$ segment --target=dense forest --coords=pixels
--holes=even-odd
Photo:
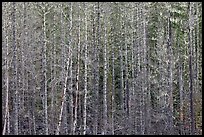
[[[138,135],[202,135],[202,2],[197,2],[2,2],[2,135],[54,135],[100,135],[127,135],[131,134]]]

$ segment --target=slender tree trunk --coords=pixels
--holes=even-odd
[[[32,66],[32,77],[29,79],[31,79],[30,84],[32,88],[31,87],[30,97],[31,97],[30,101],[31,103],[30,116],[29,121],[30,119],[30,130],[31,134],[37,135],[36,134],[36,115],[35,117],[36,111],[36,88],[37,86],[36,81],[36,77],[37,73],[36,75],[35,60],[34,60],[36,56],[36,55],[34,51],[31,52],[34,53],[30,55],[31,60],[30,64],[34,64]],[[26,43],[30,43],[28,44],[27,44],[30,50],[33,50],[31,49],[37,45],[34,44],[37,44],[29,39],[25,39],[25,41],[24,45],[26,46]],[[35,35],[35,31],[32,30],[31,33],[25,33],[25,37],[30,37],[35,39],[36,38]],[[30,25],[29,23],[24,31],[27,32],[28,29]],[[28,9],[25,9],[25,13],[27,10]],[[26,5],[24,6],[30,6],[28,5],[24,4]],[[25,16],[28,17],[30,16]],[[25,24],[27,24],[26,22]],[[33,94],[32,92],[33,90]],[[28,35],[29,34],[31,35]]]
[[[125,82],[124,93],[125,91],[124,96],[124,102],[125,118],[128,121],[129,121],[129,83],[128,79],[129,75],[128,64],[128,44],[127,46],[128,42],[127,44],[128,40],[128,33],[127,29],[129,29],[126,27],[129,27],[125,24],[127,24],[126,21],[125,22],[124,20],[124,29],[125,33],[124,31],[125,47],[125,65],[124,63],[125,67]],[[130,122],[125,122],[125,128],[128,135],[129,132],[129,123]],[[125,19],[126,20],[127,16],[125,14]]]
[[[28,96],[28,90],[29,92],[28,84],[29,86],[28,81],[28,73],[29,72],[25,71],[25,90],[24,97],[25,101],[24,99],[25,105],[24,103],[25,107],[24,105],[25,111],[24,109],[25,113],[24,111],[25,114],[28,109],[29,102],[28,99],[29,101]],[[27,126],[23,129],[22,134],[25,135],[26,134],[26,130],[28,130],[27,127]],[[26,119],[24,122],[24,123],[28,124]],[[25,64],[28,64],[26,60]]]
[[[104,106],[103,115],[103,134],[106,135],[107,133],[107,54],[106,56],[107,52],[106,54],[107,50],[106,48],[107,44],[107,36],[106,32],[107,34],[106,29],[107,29],[105,25],[105,33],[104,40],[105,38],[104,49],[104,82],[103,97],[103,108]]]
[[[115,60],[114,49],[114,45],[112,45],[112,97],[111,95],[112,106],[111,111],[112,109],[111,122],[111,126],[112,130],[111,128],[112,134],[113,136],[114,134],[114,125],[115,121],[114,123],[115,113],[115,97],[114,99],[115,95]]]
[[[180,115],[179,113],[180,117],[180,135],[183,135],[184,131],[183,130],[183,114],[184,116],[183,112],[184,114],[183,109],[183,77],[182,79],[183,75],[182,77],[183,69],[182,60],[179,54],[179,60],[180,58],[179,65],[179,91],[180,105],[180,113],[179,111]]]
[[[62,121],[63,109],[65,108],[66,109],[65,105],[67,96],[66,94],[67,86],[68,75],[69,65],[70,67],[69,62],[69,57],[66,63],[67,64],[66,69],[66,73],[64,83],[64,88],[63,92],[62,101],[60,112],[59,119],[59,123],[58,123],[56,135],[59,135],[60,129],[60,128]],[[70,53],[70,50],[67,52]]]
[[[64,27],[64,17],[63,4],[64,3],[60,2],[60,27],[61,31],[60,35],[61,41],[61,63],[62,67],[61,65],[62,69],[62,73],[65,74],[65,70],[64,72],[65,68],[65,64],[66,66],[65,61],[65,43],[64,38],[65,34]]]
[[[200,48],[199,44],[200,46],[199,39],[199,33],[200,35],[199,26],[199,3],[197,3],[196,10],[196,20],[197,18],[196,26],[196,30],[197,30],[195,35],[196,37],[196,44],[195,48],[196,52],[195,50],[196,54],[195,52],[196,56],[196,69],[195,67],[196,73],[195,71],[196,75],[196,88],[197,90],[195,91],[199,91],[199,83],[198,85],[199,78],[198,80],[199,74],[199,64],[198,60],[199,62],[198,53],[200,52],[199,48]]]
[[[135,48],[134,44],[135,40],[135,29],[134,24],[135,20],[134,19],[135,15],[134,17],[135,12],[133,11],[135,11],[134,6],[136,5],[132,5],[131,21],[132,25],[131,23],[132,27],[131,25],[132,29],[131,34],[131,80],[132,78],[131,84],[132,88],[130,94],[129,111],[130,109],[130,121],[129,119],[131,126],[131,130],[130,134],[134,134],[134,128],[135,124],[134,121],[135,118],[134,113],[135,110],[133,105],[134,103],[134,98],[135,92],[134,94],[135,90],[134,92],[135,88],[135,51],[134,47]]]
[[[64,89],[64,81],[67,78],[63,78],[64,76],[67,77],[67,71],[66,73],[67,64],[66,62],[67,58],[65,58],[65,31],[64,22],[65,24],[64,17],[64,6],[63,2],[61,2],[59,3],[60,11],[60,40],[61,52],[60,56],[61,54],[61,66],[62,68],[61,75],[62,73],[61,77],[63,80],[61,81],[63,84],[61,84],[61,89],[65,90]],[[57,130],[56,134],[57,133],[61,132],[63,135],[66,128],[67,130],[65,121],[66,117],[66,113],[64,109],[65,107],[66,109],[66,98],[64,103],[64,101],[62,98],[63,105],[62,109],[61,107],[60,114],[58,115],[63,115],[63,119],[59,119],[60,125],[62,124],[64,127],[61,129],[58,130],[60,130],[62,130],[58,132]],[[59,123],[58,124],[57,129],[58,129]],[[64,94],[63,95],[64,97]]]
[[[191,134],[194,135],[195,133],[195,126],[194,113],[193,98],[193,77],[192,62],[192,40],[191,36],[192,32],[192,18],[191,13],[192,15],[192,9],[190,1],[188,4],[189,18],[189,24],[188,28],[189,26],[188,30],[189,29],[188,33],[188,37],[189,45],[188,43],[189,53],[189,68],[190,74],[189,72],[190,88],[190,110],[191,126]]]
[[[51,53],[51,57],[53,57],[51,63],[50,62],[51,70],[51,78],[53,85],[52,83],[51,90],[51,102],[50,117],[51,120],[49,121],[54,124],[51,124],[50,130],[50,134],[53,135],[54,133],[55,126],[54,121],[55,123],[54,118],[54,106],[55,92],[54,94],[55,90],[55,86],[56,72],[55,64],[56,66],[56,41],[55,43],[56,39],[56,32],[55,34],[54,32],[52,41],[53,45],[53,52]],[[57,15],[53,14],[53,20],[54,25],[53,27],[55,31],[56,29],[56,16]]]
[[[9,60],[8,58],[9,50],[8,37],[6,32],[6,54],[5,58],[6,62],[6,75],[5,73],[6,77],[6,103],[5,110],[4,125],[2,135],[5,135],[6,133],[6,128],[7,126],[8,131],[10,127],[8,126],[9,124],[8,125],[9,121]],[[5,20],[5,25],[6,27],[7,23]],[[4,31],[6,31],[5,29]]]
[[[87,25],[88,25],[87,22],[87,15],[85,11],[85,75],[84,73],[85,77],[84,93],[84,104],[83,119],[83,125],[84,123],[83,131],[83,135],[87,134],[86,133],[86,127],[87,125],[86,126],[87,120],[87,51],[88,41],[87,43],[88,39],[88,37],[87,30],[88,32],[87,28],[88,30]],[[86,12],[87,10],[86,3],[84,3],[85,5],[85,10]]]
[[[33,98],[32,104],[33,102],[32,106],[33,105],[32,113],[33,127],[33,134],[36,135],[36,123],[35,118],[36,120],[35,116],[36,112],[35,106],[36,102],[36,89],[33,89],[34,92],[33,95],[34,93]],[[33,80],[34,82],[34,79]],[[34,88],[35,88],[35,87],[34,86]]]
[[[95,85],[93,89],[94,89],[95,95],[95,103],[94,107],[95,106],[94,123],[94,133],[95,135],[98,134],[98,121],[99,107],[98,109],[99,103],[98,105],[99,101],[98,99],[99,99],[98,95],[99,96],[99,68],[99,60],[97,51],[98,51],[100,36],[100,27],[99,29],[100,21],[100,10],[99,12],[100,7],[100,3],[98,1],[97,6],[97,26],[96,28],[97,32],[95,32],[95,23],[92,25],[94,25],[93,27],[94,31],[93,29],[94,37],[94,60],[95,58],[94,65],[94,80],[93,84]],[[96,8],[94,5],[94,14],[95,12],[95,8]],[[96,41],[95,39],[96,37]]]
[[[151,108],[150,103],[150,96],[149,83],[148,68],[148,62],[147,58],[148,58],[147,52],[148,48],[146,42],[147,41],[146,34],[147,33],[146,30],[146,26],[149,26],[145,23],[147,22],[146,19],[147,12],[144,8],[143,11],[143,36],[144,52],[144,79],[145,83],[144,81],[145,86],[144,89],[146,101],[145,99],[145,134],[149,134],[150,133],[151,125],[150,118],[151,120],[150,113]]]
[[[24,111],[24,100],[25,86],[25,72],[24,67],[25,69],[24,65],[25,67],[24,58],[24,54],[23,50],[25,47],[26,43],[26,39],[25,38],[26,34],[27,34],[25,30],[26,30],[26,22],[27,24],[26,19],[26,14],[27,10],[26,12],[26,6],[27,6],[25,2],[24,1],[23,7],[24,11],[23,18],[23,26],[24,30],[23,35],[23,44],[21,52],[22,52],[22,84],[23,82],[22,89],[22,95],[23,93],[22,98],[22,108]]]
[[[135,65],[134,63],[135,67],[135,78],[139,77],[138,76],[139,70],[139,56],[140,58],[139,54],[138,33],[137,33],[139,26],[138,28],[138,23],[136,20],[135,35],[135,47],[134,47],[136,52],[135,53]],[[134,107],[134,132],[137,136],[138,132],[138,126],[139,128],[138,123],[139,123],[138,120],[140,117],[140,113],[139,108],[140,102],[138,103],[137,104],[138,105],[134,105],[133,109]],[[136,95],[139,95],[138,92],[135,92],[134,97],[133,95],[134,99],[134,104],[136,104],[137,100],[140,98]],[[139,11],[138,9],[138,5],[137,3],[136,12],[136,18],[137,20],[139,16],[138,11]],[[138,84],[138,81],[134,80],[135,86],[136,89],[136,85]]]
[[[80,12],[78,13],[79,15],[79,20],[78,29],[79,27],[78,32],[78,40],[77,55],[77,67],[76,82],[76,91],[75,95],[76,93],[75,100],[75,111],[74,109],[75,114],[74,119],[74,124],[73,122],[74,126],[73,129],[74,135],[76,131],[77,119],[78,101],[79,87],[79,75],[80,67],[79,69],[80,65],[80,19],[81,21],[80,16]],[[79,5],[79,9],[81,9],[80,3]]]
[[[124,107],[124,87],[123,72],[123,51],[122,53],[123,49],[121,45],[120,45],[119,49],[120,59],[120,83],[121,89],[120,87],[121,95],[121,110],[123,113]]]
[[[46,28],[47,30],[46,21],[46,11],[44,11],[43,18],[43,35],[44,39],[43,44],[43,74],[44,90],[44,100],[45,98],[44,103],[45,108],[44,106],[45,111],[44,109],[45,117],[45,134],[48,135],[48,110],[47,106],[48,108],[47,103],[47,76],[46,74],[47,70],[46,65],[47,63],[46,58],[46,54],[47,50],[46,49],[47,43],[46,36],[47,38],[46,33]]]
[[[71,134],[74,134],[73,129],[73,96],[72,81],[72,76],[73,78],[72,71],[72,53],[73,49],[71,48],[73,48],[72,43],[73,45],[72,38],[72,28],[73,30],[72,21],[72,2],[70,2],[70,31],[69,29],[70,35],[70,41],[69,45],[71,50],[70,51],[70,130]]]
[[[8,24],[7,20],[4,19],[4,17],[2,21],[3,23],[2,35],[5,36],[6,53],[5,58],[6,66],[5,70],[6,69],[5,75],[6,81],[6,94],[5,101],[6,99],[5,104],[5,113],[3,121],[4,120],[2,135],[7,135],[5,134],[9,135],[10,133],[10,120],[9,116],[10,118],[9,109],[10,109],[9,106],[9,84],[10,80],[9,75],[9,40],[8,29],[3,29],[6,28],[7,28]],[[2,14],[6,17],[8,16],[7,14],[9,13],[4,13],[6,14]],[[3,8],[7,8],[6,4],[5,7],[1,7]],[[7,132],[6,130],[7,128]],[[3,42],[2,43],[3,45]],[[3,108],[2,109],[3,111]]]
[[[125,87],[124,92],[125,90],[125,95],[126,97],[124,99],[124,105],[125,103],[124,108],[126,112],[127,118],[129,115],[129,99],[127,98],[129,98],[128,83],[128,78],[129,74],[128,69],[128,53],[127,38],[127,29],[126,22],[124,22],[125,31],[124,34],[125,32],[124,38],[125,36]]]
[[[196,20],[197,18],[195,29],[195,84],[194,88],[195,88],[194,92],[195,96],[197,93],[198,95],[200,90],[199,85],[199,56],[198,56],[200,51],[199,48],[200,47],[199,44],[199,32],[200,34],[199,27],[199,3],[196,4],[196,10],[195,8],[196,12]],[[197,124],[198,124],[198,120],[196,118],[195,120],[195,124]],[[195,125],[196,131],[197,132],[198,130],[196,125]],[[196,107],[195,110],[195,115],[197,115],[196,112]],[[199,133],[195,133],[198,134],[199,134]]]
[[[140,63],[139,67],[142,72],[143,76],[142,75],[142,80],[141,84],[142,84],[140,96],[140,122],[141,132],[140,134],[144,135],[145,133],[145,110],[144,112],[145,108],[145,98],[144,100],[145,94],[145,80],[146,76],[145,78],[146,69],[145,71],[146,67],[144,66],[144,62],[142,67],[141,61],[143,62],[144,57],[146,53],[145,53],[143,49],[143,53],[143,54],[140,53],[141,57],[139,61],[139,65]],[[144,19],[142,18],[144,15],[144,14],[142,10],[143,7],[139,8],[140,12],[139,13],[139,19],[140,17],[141,21],[145,22],[141,19]],[[144,36],[143,39],[143,43],[142,40],[140,37],[139,40],[140,42],[139,43],[141,44],[139,50],[140,48],[139,52],[140,52],[142,51],[141,48],[142,44],[144,44],[145,47],[146,44],[145,43],[146,41],[144,40]],[[140,31],[145,31],[143,30],[142,29],[142,25],[140,30],[139,28]]]
[[[10,112],[8,110],[7,116],[8,120],[7,121],[7,130],[8,128],[7,134],[10,135],[10,130],[11,132],[10,127]]]
[[[96,85],[97,80],[96,76],[97,78],[97,72],[96,68],[97,70],[97,64],[96,66],[97,61],[96,57],[97,57],[96,53],[97,47],[96,38],[96,34],[95,21],[93,18],[93,37],[94,53],[94,63],[93,68],[94,66],[93,75],[93,85]],[[93,94],[95,94],[95,98],[94,103],[95,104],[94,107],[95,112],[94,115],[94,135],[96,135],[98,131],[98,119],[97,121],[98,116],[98,112],[97,101],[99,100],[95,99],[98,97],[97,91],[98,93],[96,86],[93,86],[93,89],[95,93]],[[95,15],[95,6],[94,4],[94,9],[92,10],[94,10],[93,14]]]
[[[13,46],[14,62],[13,60],[14,64],[13,62],[14,75],[13,73],[14,81],[14,88],[15,92],[14,96],[15,94],[14,103],[15,101],[14,107],[15,113],[13,114],[15,114],[14,118],[15,116],[14,123],[14,134],[17,135],[19,134],[18,123],[18,88],[17,84],[18,86],[17,81],[17,53],[16,38],[16,4],[17,3],[13,2],[13,6],[12,19],[12,28],[13,34],[12,34],[13,39],[12,42]]]
[[[28,114],[28,121],[29,131],[29,135],[33,134],[31,132],[31,114],[29,109]]]
[[[168,122],[169,126],[168,124],[169,129],[168,130],[169,134],[174,134],[173,127],[173,79],[172,75],[173,77],[172,70],[172,43],[171,32],[172,34],[171,29],[171,23],[170,19],[171,17],[170,13],[171,14],[169,10],[168,25],[168,31],[167,29],[168,33],[167,32],[168,36],[167,47],[168,65],[168,71],[169,79],[168,86],[169,92],[168,90],[169,94],[168,92],[169,98],[169,109],[168,114],[169,112],[168,116],[169,114],[168,118],[169,122],[168,120],[169,124]]]

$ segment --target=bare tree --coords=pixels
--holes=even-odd
[[[99,75],[98,77],[99,73],[98,71],[99,67],[99,62],[98,55],[97,51],[100,43],[99,44],[100,34],[100,27],[99,29],[100,21],[100,4],[98,1],[97,5],[98,6],[94,5],[94,14],[96,9],[97,9],[97,19],[96,23],[97,25],[96,27],[94,22],[93,26],[94,24],[93,28],[94,44],[94,72],[93,71],[94,75],[94,79],[93,84],[95,85],[93,89],[94,91],[95,98],[94,105],[95,103],[94,111],[95,109],[94,118],[94,134],[98,134],[98,120],[99,108],[98,110],[99,103],[98,105],[99,101],[98,102],[99,96],[98,98],[99,94]]]
[[[70,130],[71,134],[75,134],[73,132],[73,90],[72,85],[73,87],[72,82],[72,66],[73,62],[72,59],[73,61],[72,56],[73,48],[72,43],[73,45],[72,36],[72,31],[73,27],[72,22],[72,14],[73,14],[72,10],[73,12],[72,8],[73,4],[72,6],[72,2],[70,2],[70,31],[69,29],[70,35],[69,33],[70,37],[69,45],[70,47],[70,87],[69,85],[70,93]]]
[[[12,17],[12,34],[13,40],[12,38],[13,52],[13,71],[14,69],[13,74],[14,83],[13,81],[14,88],[13,90],[15,91],[14,98],[14,105],[15,103],[14,107],[15,113],[14,112],[15,116],[14,114],[15,119],[14,128],[14,134],[18,135],[19,132],[17,131],[19,131],[18,126],[18,94],[19,96],[18,91],[18,84],[17,73],[18,75],[17,69],[18,65],[17,64],[17,53],[16,38],[16,4],[17,3],[13,2]]]
[[[167,29],[168,33],[167,46],[168,62],[168,70],[169,80],[168,85],[169,89],[168,93],[169,97],[169,109],[168,114],[169,112],[169,124],[168,122],[169,126],[168,126],[169,128],[169,134],[172,134],[173,132],[173,89],[172,85],[173,87],[172,83],[173,85],[172,68],[172,38],[171,34],[172,36],[171,27],[171,20],[170,22],[171,14],[169,10],[168,23],[168,31]]]
[[[6,133],[6,127],[8,131],[7,131],[9,135],[10,128],[9,125],[9,80],[10,82],[9,75],[9,61],[8,57],[9,53],[9,47],[8,38],[7,31],[6,29],[3,29],[3,32],[1,32],[5,35],[5,39],[7,40],[4,41],[6,46],[6,53],[5,57],[6,65],[6,69],[5,67],[6,71],[5,75],[6,77],[6,95],[5,110],[4,123],[2,135],[5,135]],[[4,28],[5,28],[8,26],[8,23],[5,19],[4,21],[4,25],[3,23]],[[3,8],[6,8],[7,6],[5,3]],[[4,16],[6,16],[7,18],[6,12]]]
[[[188,41],[189,57],[190,55],[189,60],[189,68],[190,74],[189,72],[190,86],[189,88],[190,92],[190,114],[191,118],[190,116],[191,120],[191,134],[193,134],[194,136],[195,132],[195,127],[194,112],[193,97],[193,73],[192,66],[193,68],[192,63],[192,37],[191,39],[192,33],[192,9],[191,2],[189,2],[188,5],[189,17],[188,32]]]
[[[77,49],[77,65],[76,80],[76,87],[75,98],[75,102],[74,117],[74,123],[73,123],[74,125],[73,130],[74,134],[76,134],[75,131],[76,133],[77,118],[77,114],[78,106],[79,106],[78,102],[79,98],[78,100],[79,94],[79,79],[80,63],[80,43],[81,45],[80,40],[81,42],[80,35],[80,23],[81,19],[80,12],[78,14],[79,23],[78,26],[78,42],[77,46],[78,44]],[[80,2],[79,4],[79,9],[81,9]]]
[[[103,134],[107,134],[107,33],[106,35],[107,31],[106,24],[104,27],[105,34],[104,39],[105,39],[104,48],[104,82],[103,97]]]
[[[44,7],[43,12],[43,37],[44,38],[43,41],[43,49],[42,47],[43,51],[42,50],[43,59],[42,61],[43,65],[42,63],[43,69],[42,68],[43,76],[43,80],[44,84],[43,82],[44,98],[44,107],[45,111],[44,109],[45,117],[45,134],[48,135],[48,117],[47,102],[47,76],[46,72],[47,74],[47,70],[46,66],[47,68],[46,53],[47,45],[47,41],[46,37],[47,39],[46,30],[47,28],[46,23],[47,19],[46,21],[46,15],[48,11],[46,11],[46,7]],[[47,6],[46,4],[45,6]]]
[[[88,42],[87,30],[88,32],[87,28],[88,30],[87,25],[88,25],[87,22],[87,15],[85,11],[85,73],[84,71],[85,75],[84,73],[85,77],[84,93],[84,104],[83,119],[83,125],[84,123],[83,131],[83,135],[87,134],[86,133],[86,128],[87,124],[86,126],[87,120],[87,48],[88,44],[87,40]],[[85,2],[84,5],[85,3],[84,7],[85,5],[85,10],[86,12],[87,10],[87,6]]]

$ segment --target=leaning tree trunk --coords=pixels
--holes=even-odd
[[[68,74],[70,64],[69,66],[70,61],[69,63],[70,57],[68,57],[68,59],[66,63],[66,71],[64,83],[64,86],[62,98],[62,102],[60,110],[59,121],[57,128],[57,130],[56,134],[59,135],[61,123],[62,123],[62,118],[64,107],[66,109],[65,105],[67,96],[66,92],[67,88]],[[70,53],[70,47],[68,50],[68,53]]]
[[[10,129],[9,124],[9,80],[10,82],[9,75],[9,58],[8,60],[9,49],[8,36],[7,31],[8,30],[4,29],[3,29],[2,33],[4,34],[6,38],[5,37],[6,41],[5,43],[6,47],[6,54],[5,56],[6,66],[5,70],[6,69],[5,75],[6,79],[6,95],[5,110],[4,123],[2,135],[5,135],[6,133],[6,126],[8,131],[7,132],[8,136],[10,133],[9,134]],[[4,27],[5,28],[6,28],[7,25],[8,25],[6,19],[3,25]],[[6,9],[6,6],[5,7]]]

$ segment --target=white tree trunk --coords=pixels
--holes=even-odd
[[[86,133],[86,128],[87,114],[87,48],[88,44],[87,40],[88,42],[87,25],[88,25],[87,22],[87,17],[88,19],[86,12],[85,13],[85,72],[84,76],[85,74],[85,78],[84,93],[84,104],[83,119],[83,125],[84,123],[83,131],[83,135],[87,134]],[[85,2],[85,11],[87,11],[87,6]]]
[[[106,56],[107,52],[106,54],[107,50],[106,52],[107,48],[106,50],[107,43],[106,24],[105,26],[105,33],[104,40],[105,38],[104,49],[104,83],[103,98],[103,104],[104,108],[103,113],[103,129],[104,127],[103,132],[103,134],[106,134],[107,132],[107,54]]]

